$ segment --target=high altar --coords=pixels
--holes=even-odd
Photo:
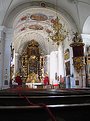
[[[36,40],[32,40],[26,44],[21,56],[20,57],[20,64],[21,62],[20,72],[22,76],[22,79],[25,80],[26,83],[40,83],[42,78],[42,75],[43,71],[42,73],[43,63],[41,58],[40,49],[39,51],[39,46],[38,42],[34,41]]]

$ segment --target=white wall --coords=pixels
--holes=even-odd
[[[3,70],[4,68],[3,81],[3,88],[8,88],[10,85],[10,67],[11,53],[11,47],[10,47],[12,42],[13,34],[13,30],[12,29],[8,29],[7,27],[6,32],[5,44],[4,53],[4,65]],[[6,79],[5,74],[6,76],[6,69],[7,71],[7,75],[8,85],[5,85],[5,81]]]

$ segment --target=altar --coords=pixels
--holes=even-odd
[[[28,82],[32,83],[34,81],[36,83],[41,80],[43,73],[42,69],[44,68],[43,65],[44,67],[43,62],[44,64],[43,57],[40,53],[39,43],[37,41],[33,40],[29,41],[31,42],[28,42],[23,51],[21,55],[20,56],[20,61],[19,59],[20,63],[19,61],[20,65],[20,70],[21,68],[20,73],[21,76],[22,74],[22,80],[25,80],[23,81],[30,83]]]
[[[37,89],[38,87],[39,89],[43,88],[43,84],[41,83],[26,83],[26,87],[31,88]]]

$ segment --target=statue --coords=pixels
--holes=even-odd
[[[29,74],[27,78],[26,83],[38,83],[39,82],[38,75],[33,72]]]
[[[72,40],[74,42],[82,42],[82,40],[81,35],[77,34],[79,33],[77,32],[73,34],[74,36]]]

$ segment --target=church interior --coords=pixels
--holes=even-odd
[[[0,121],[35,121],[37,120],[42,121],[42,116],[44,121],[88,121],[90,117],[89,115],[90,109],[90,27],[90,0],[0,0]],[[13,119],[11,118],[13,115]]]
[[[88,88],[90,85],[90,56],[89,31],[90,33],[89,26],[89,20],[90,16],[88,10],[89,12],[89,2],[84,2],[84,0],[80,1],[76,0],[68,0],[60,1],[56,0],[46,1],[32,1],[22,2],[22,0],[18,2],[8,0],[5,5],[1,0],[1,9],[2,7],[0,23],[1,24],[0,29],[0,65],[1,69],[0,70],[0,89],[6,89],[11,87],[24,86],[31,88]],[[88,9],[82,10],[83,6]],[[82,14],[86,12],[88,14]],[[46,75],[46,80],[44,79]]]

